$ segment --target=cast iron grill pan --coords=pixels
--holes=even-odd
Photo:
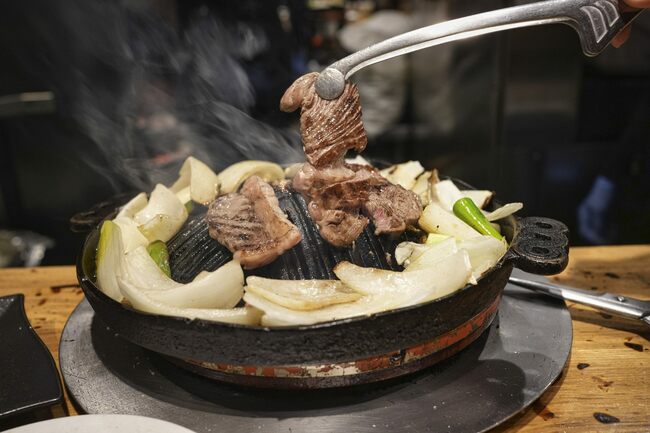
[[[423,304],[388,311],[369,316],[349,318],[314,325],[273,328],[239,325],[187,319],[142,313],[112,300],[101,292],[94,283],[94,264],[98,233],[97,227],[87,236],[78,265],[78,278],[88,300],[101,320],[126,339],[153,351],[179,359],[244,366],[261,366],[336,363],[369,358],[423,344],[452,331],[465,324],[497,302],[514,266],[529,272],[547,274],[560,272],[568,262],[567,228],[562,223],[546,218],[520,218],[510,217],[500,221],[503,231],[511,246],[505,257],[475,285],[470,285],[448,296]],[[331,270],[338,261],[347,260],[360,265],[399,270],[390,257],[400,239],[376,238],[370,226],[352,248],[333,248],[323,241],[306,211],[305,202],[298,194],[285,191],[278,194],[280,205],[303,233],[303,241],[291,251],[266,267],[253,270],[249,274],[288,279],[307,278],[334,278]],[[203,218],[204,209],[199,209],[178,235],[168,243],[173,275],[178,281],[190,281],[200,270],[212,270],[231,259],[230,252],[209,237]],[[454,179],[463,189],[472,187]]]

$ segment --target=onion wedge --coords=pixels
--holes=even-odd
[[[190,187],[188,186],[184,188],[176,192],[175,191],[176,195],[183,204],[186,205],[192,201]]]
[[[249,305],[264,312],[260,323],[266,326],[306,325],[352,317],[368,315],[389,309],[398,307],[397,299],[385,296],[382,297],[364,296],[355,301],[347,303],[334,305],[314,310],[306,311],[294,310],[277,304],[263,297],[257,295],[248,291],[244,295],[244,301]]]
[[[397,245],[394,255],[395,261],[400,265],[407,265],[410,258],[412,257],[414,258],[424,253],[428,247],[426,244],[422,244],[408,241],[404,241]]]
[[[112,222],[119,227],[123,243],[122,250],[125,254],[141,246],[146,247],[149,243],[148,239],[141,233],[136,223],[132,219],[125,217],[116,217]]]
[[[442,208],[449,212],[452,211],[454,203],[463,196],[461,192],[451,180],[444,180],[433,184],[432,188],[433,202],[437,202]]]
[[[184,223],[188,216],[186,208],[174,192],[159,183],[152,192],[149,201],[146,206],[134,215],[134,220],[145,237],[151,242],[158,240],[165,242],[172,238]]]
[[[449,238],[434,245],[426,245],[427,248],[423,250],[416,255],[410,257],[407,261],[405,271],[410,272],[427,269],[434,267],[443,259],[457,252],[458,250],[455,239]]]
[[[285,173],[281,166],[277,164],[265,161],[251,160],[246,160],[234,164],[228,167],[219,173],[218,177],[221,183],[221,193],[230,193],[238,191],[239,187],[243,184],[245,180],[254,175],[258,176],[267,182],[279,181],[285,178]]]
[[[430,233],[437,233],[454,237],[460,240],[468,239],[480,236],[478,232],[458,218],[452,213],[444,209],[439,204],[431,202],[424,210],[418,222],[421,228]]]
[[[206,205],[213,201],[218,193],[220,184],[218,176],[204,163],[197,159],[190,156],[184,162],[179,172],[179,178],[172,186],[170,190],[182,197],[181,193],[184,189],[189,187],[189,193],[191,200],[201,204]],[[187,203],[184,200],[183,204]]]
[[[474,202],[478,208],[483,208],[487,205],[494,194],[492,191],[484,190],[460,190],[462,196],[470,198]]]
[[[497,264],[501,258],[505,255],[507,248],[505,241],[500,241],[488,235],[459,242],[458,248],[467,251],[468,253],[472,268],[472,275],[474,284],[483,274]]]
[[[491,212],[485,214],[488,221],[496,221],[500,219],[504,218],[515,213],[523,208],[523,203],[517,202],[513,203],[509,203]]]
[[[359,299],[362,295],[346,287],[341,281],[335,280],[278,280],[252,276],[247,278],[245,290],[284,307],[295,310],[313,310],[336,304],[351,302]]]
[[[121,278],[143,292],[154,301],[179,308],[230,308],[236,306],[243,294],[244,275],[241,267],[235,260],[227,263],[216,270],[189,283],[183,284],[174,281],[160,270],[143,246],[125,255],[122,267]]]
[[[116,224],[111,221],[104,221],[101,227],[96,256],[96,275],[97,285],[102,292],[119,303],[123,298],[117,282],[117,274],[119,271],[123,256],[124,249],[120,229]]]
[[[406,189],[411,190],[415,185],[417,177],[425,171],[419,161],[409,161],[404,163],[395,165],[392,166],[380,171],[380,174],[392,183],[403,187]]]
[[[141,192],[128,202],[124,205],[121,208],[115,219],[124,218],[133,219],[136,213],[143,209],[147,204],[148,201],[146,193]]]
[[[169,316],[181,317],[189,319],[199,319],[211,321],[231,323],[247,325],[254,325],[258,324],[262,313],[258,310],[249,307],[241,308],[220,309],[190,308],[181,308],[165,304],[154,299],[128,281],[118,277],[119,286],[124,296],[134,308],[140,311],[148,313]]]
[[[243,295],[244,276],[241,266],[234,260],[222,266],[208,275],[186,284],[179,284],[175,287],[165,290],[155,290],[146,292],[149,297],[165,304],[183,308],[215,308],[220,309],[231,308],[238,304]]]
[[[471,265],[467,252],[462,249],[455,253],[443,258],[433,266],[426,269],[409,272],[398,272],[372,268],[363,268],[347,262],[341,262],[333,269],[338,278],[351,288],[362,293],[372,296],[388,297],[395,300],[397,305],[402,307],[432,300],[449,294],[465,286],[471,277]]]
[[[429,203],[430,199],[429,190],[429,184],[432,173],[431,171],[426,171],[419,176],[418,176],[411,190],[419,196],[421,201],[422,205],[425,206]]]

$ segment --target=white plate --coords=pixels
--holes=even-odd
[[[194,433],[193,431],[169,422],[153,418],[132,415],[128,415],[106,414],[108,415],[86,415],[58,418],[26,425],[5,431],[5,433],[59,433],[63,432],[70,433],[150,433]]]

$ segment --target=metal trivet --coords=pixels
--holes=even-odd
[[[378,432],[423,432],[428,431],[483,432],[503,422],[535,401],[560,374],[569,356],[572,338],[571,317],[563,302],[508,284],[495,322],[475,343],[450,359],[413,375],[377,384],[328,390],[300,391],[278,391],[243,388],[200,377],[174,365],[161,356],[121,339],[96,318],[88,302],[83,301],[70,316],[63,333],[60,348],[60,365],[70,395],[81,409],[89,413],[114,413],[143,415],[170,421],[199,432],[329,432],[333,431]],[[541,278],[515,271],[529,279]]]

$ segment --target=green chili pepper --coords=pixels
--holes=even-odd
[[[470,198],[465,197],[456,201],[453,207],[453,211],[456,216],[479,232],[484,235],[489,235],[501,241],[502,237],[487,219],[481,211]]]
[[[147,250],[152,259],[165,275],[171,278],[171,271],[169,261],[169,255],[168,250],[166,244],[162,241],[158,240],[153,242],[147,246]]]

